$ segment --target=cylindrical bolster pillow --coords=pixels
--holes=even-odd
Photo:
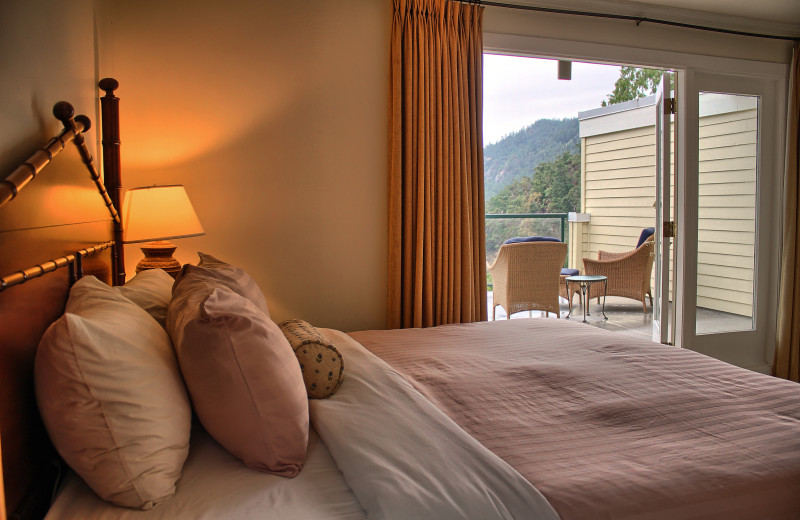
[[[321,334],[312,326],[305,321],[292,319],[281,322],[279,326],[295,353],[300,365],[307,392],[309,398],[320,399],[327,398],[334,394],[341,384],[343,377],[343,358],[337,349]]]

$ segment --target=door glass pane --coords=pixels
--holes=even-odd
[[[699,96],[699,158],[697,290],[696,334],[749,330],[754,327],[755,295],[754,274],[755,270],[756,202],[758,175],[759,128],[758,117],[759,97],[702,92]]]

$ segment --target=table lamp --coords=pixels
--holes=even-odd
[[[145,257],[136,265],[136,273],[148,269],[161,268],[174,277],[180,272],[181,264],[172,256],[177,247],[168,240],[204,235],[205,233],[182,185],[166,185],[134,188],[127,190],[122,211],[124,230],[123,243],[136,243],[147,242],[140,247]]]

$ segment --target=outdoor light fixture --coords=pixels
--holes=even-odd
[[[558,60],[558,80],[571,80],[572,62],[568,60]]]

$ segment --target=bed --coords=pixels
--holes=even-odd
[[[63,448],[57,453],[43,427],[42,416],[57,440],[48,405],[58,401],[42,391],[62,365],[52,360],[51,372],[41,368],[43,346],[55,325],[99,294],[118,302],[123,322],[143,321],[180,351],[183,341],[149,323],[150,315],[166,316],[187,284],[179,279],[172,293],[172,279],[156,281],[167,292],[158,309],[130,303],[120,247],[122,223],[115,209],[119,206],[119,129],[113,80],[102,80],[104,184],[94,180],[102,195],[90,211],[93,217],[71,215],[64,223],[45,222],[2,233],[2,414],[0,418],[5,500],[10,518],[144,519],[532,519],[630,518],[635,519],[728,518],[800,518],[800,385],[744,370],[687,350],[647,342],[562,320],[531,319],[434,327],[429,329],[362,331],[315,330],[344,360],[344,379],[329,399],[307,399],[302,395],[307,437],[302,437],[303,460],[280,471],[258,471],[229,443],[238,433],[211,426],[197,395],[208,388],[194,387],[179,352],[180,366],[195,411],[170,413],[187,435],[172,491],[141,508],[121,507],[99,497],[107,491],[112,497],[119,491],[91,485],[61,458],[72,460]],[[65,173],[55,177],[92,186],[83,169],[99,180],[81,136],[91,126],[63,106],[58,111],[66,130],[32,163],[48,170],[20,198],[0,208],[2,220],[26,212],[24,199],[43,197],[54,150],[75,142],[81,158],[64,164]],[[264,317],[263,296],[246,299],[235,315]],[[165,318],[172,330],[179,318]]]

